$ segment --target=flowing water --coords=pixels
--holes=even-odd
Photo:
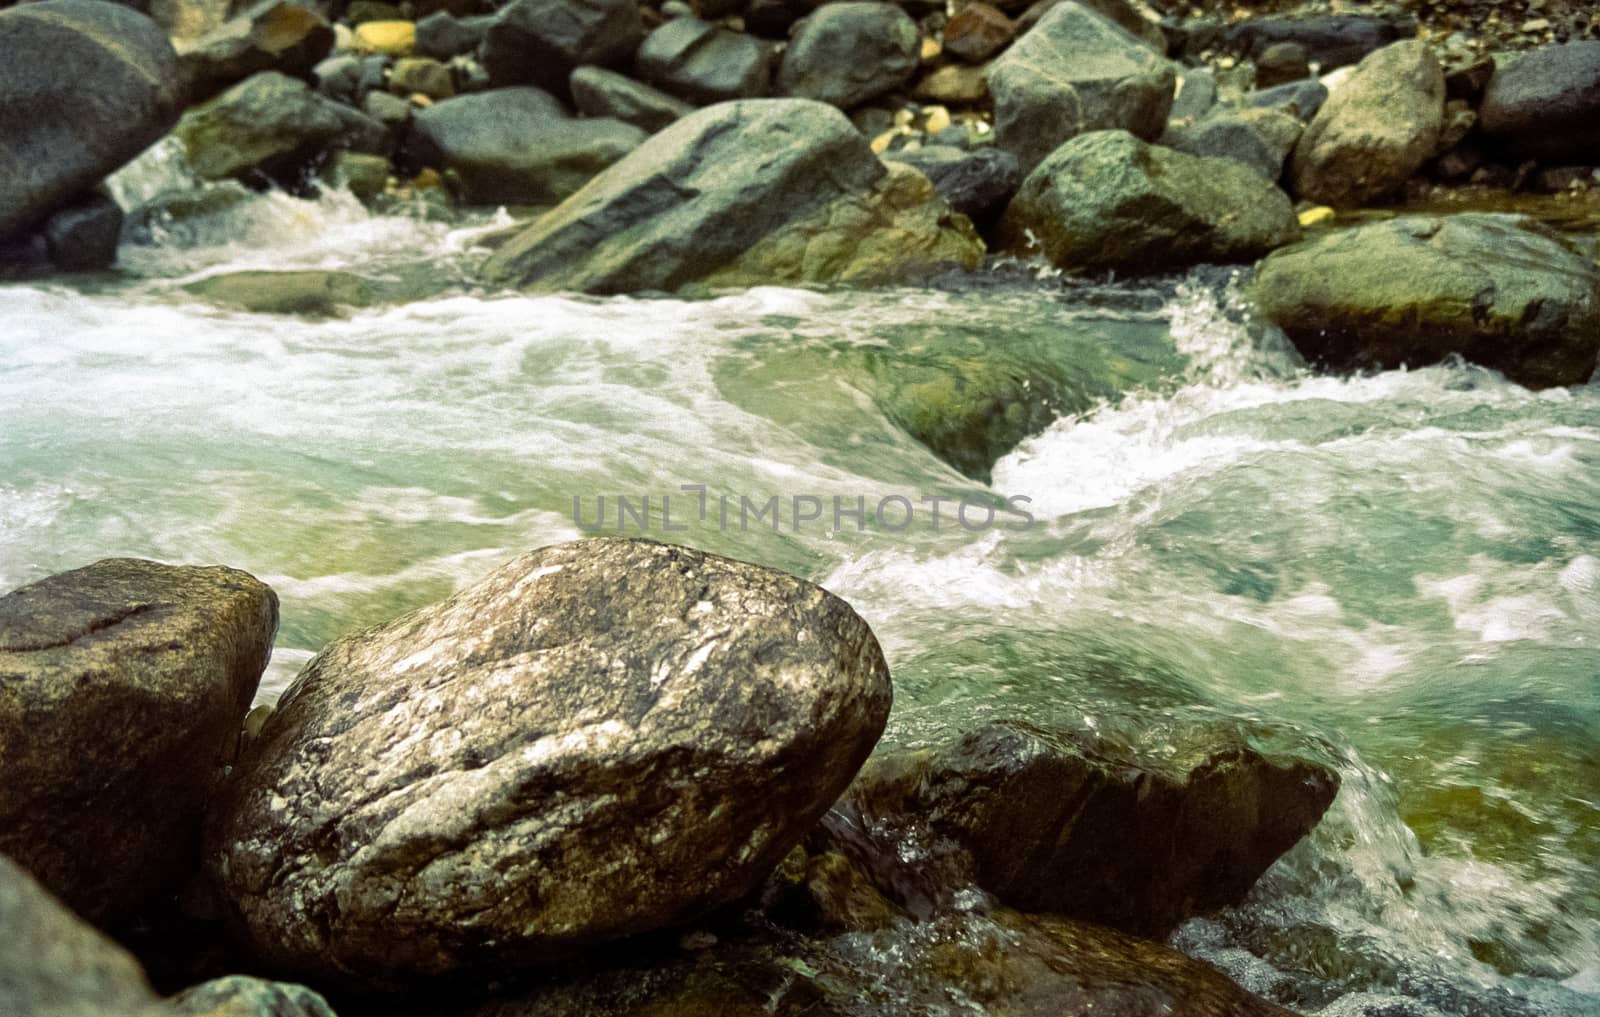
[[[370,215],[337,193],[314,202],[273,195],[247,198],[206,219],[154,229],[155,244],[125,246],[119,277],[13,283],[0,290],[0,591],[113,554],[234,565],[267,580],[282,597],[282,626],[262,696],[270,700],[328,639],[446,595],[520,551],[602,528],[642,532],[786,569],[818,581],[852,602],[878,633],[894,671],[897,701],[887,742],[914,745],[990,717],[1140,720],[1177,712],[1236,715],[1316,740],[1345,783],[1321,828],[1275,867],[1241,908],[1184,926],[1174,941],[1255,989],[1308,1010],[1363,991],[1411,996],[1451,1014],[1600,1014],[1600,387],[1532,393],[1466,364],[1353,378],[1317,377],[1245,320],[1236,279],[1214,269],[1152,284],[1087,286],[1012,269],[948,291],[824,293],[765,288],[703,301],[485,295],[462,284],[477,256],[468,226]],[[969,360],[973,349],[1052,362],[1057,420],[1001,458],[987,484],[965,478],[897,427],[880,382],[900,364]],[[184,293],[179,284],[238,267],[335,267],[429,283],[431,298],[320,321],[218,309]]]

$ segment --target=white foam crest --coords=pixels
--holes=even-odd
[[[1600,619],[1600,560],[1589,554],[1578,554],[1565,561],[1551,559],[1527,565],[1512,564],[1482,554],[1470,557],[1467,572],[1451,576],[1419,575],[1414,581],[1419,594],[1445,602],[1456,629],[1486,643],[1501,643],[1519,640],[1536,640],[1548,645],[1584,646],[1593,645],[1593,632]]]
[[[40,563],[34,560],[33,553],[41,537],[52,525],[63,510],[75,500],[86,495],[60,484],[47,484],[23,489],[0,483],[0,594],[43,577]]]

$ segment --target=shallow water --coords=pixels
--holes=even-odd
[[[1450,1013],[1579,1014],[1600,1006],[1600,397],[1597,387],[1531,393],[1465,364],[1347,379],[1314,376],[1247,322],[1230,275],[1212,269],[1159,284],[1087,286],[1018,270],[947,292],[818,293],[766,288],[704,301],[487,296],[468,287],[474,227],[368,215],[346,196],[307,202],[279,195],[247,198],[216,217],[157,231],[158,245],[125,247],[120,277],[5,285],[0,319],[0,591],[112,554],[237,565],[272,584],[284,615],[262,698],[271,699],[328,639],[446,595],[525,548],[577,537],[606,499],[605,532],[617,532],[617,499],[650,500],[649,533],[812,577],[852,602],[878,632],[895,673],[897,702],[887,743],[916,744],[991,716],[1092,723],[1201,711],[1246,717],[1320,743],[1346,780],[1329,818],[1233,912],[1185,926],[1175,941],[1259,991],[1308,1010],[1358,991],[1410,994]],[[898,428],[877,397],[875,371],[973,348],[1057,358],[1066,378],[1066,414],[1000,460],[988,485],[963,477]],[[317,321],[216,309],[177,289],[180,283],[233,267],[344,267],[446,291],[425,301]],[[928,498],[945,497],[935,529]]]

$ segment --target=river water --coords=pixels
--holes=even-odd
[[[476,225],[370,215],[338,193],[315,201],[263,195],[124,249],[121,276],[5,284],[0,297],[0,591],[112,554],[234,565],[267,580],[282,597],[282,626],[262,697],[270,700],[326,640],[446,595],[524,549],[579,536],[605,505],[604,532],[617,532],[616,505],[651,503],[645,533],[792,570],[846,597],[878,632],[895,674],[897,704],[887,741],[913,745],[989,717],[1137,719],[1178,712],[1238,715],[1315,740],[1344,774],[1344,790],[1320,830],[1277,865],[1241,908],[1184,927],[1174,941],[1255,989],[1307,1010],[1361,991],[1407,995],[1451,1014],[1600,1014],[1600,387],[1531,393],[1466,364],[1346,379],[1315,376],[1246,320],[1235,277],[1215,269],[1151,283],[1083,285],[1017,266],[946,290],[825,293],[767,288],[702,301],[482,295],[467,287]],[[998,461],[988,483],[967,479],[901,430],[879,395],[894,364],[956,362],[977,350],[1053,362],[1069,396],[1054,395],[1059,418]],[[318,321],[207,306],[177,287],[213,272],[246,267],[346,268],[438,291],[429,298]]]

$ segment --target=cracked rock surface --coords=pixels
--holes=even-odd
[[[244,758],[208,828],[207,864],[250,945],[263,959],[288,970],[379,990],[450,975],[490,978],[569,955],[588,945],[682,923],[750,892],[842,792],[882,732],[891,698],[888,670],[871,630],[845,603],[809,583],[766,568],[643,540],[607,539],[553,546],[527,553],[456,596],[385,625],[339,639],[306,666]]]

